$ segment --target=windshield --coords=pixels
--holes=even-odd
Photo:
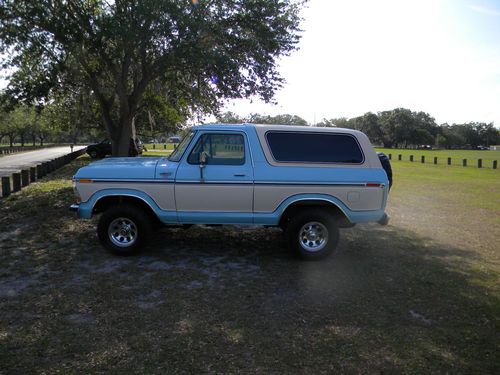
[[[196,132],[191,132],[186,136],[184,138],[178,146],[168,158],[168,160],[176,162],[178,162],[181,158],[185,150],[189,144],[195,133]]]

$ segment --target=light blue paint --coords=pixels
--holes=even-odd
[[[254,125],[203,125],[195,127],[196,133],[179,162],[172,162],[165,158],[106,158],[82,168],[75,174],[75,179],[123,180],[136,181],[146,180],[168,183],[195,183],[200,182],[200,166],[187,163],[187,158],[200,137],[208,132],[234,132],[245,135],[245,163],[241,165],[224,166],[209,165],[204,168],[204,183],[218,183],[229,182],[251,184],[330,184],[364,186],[365,182],[385,184],[382,208],[386,204],[388,193],[388,180],[383,168],[326,168],[322,166],[303,167],[283,164],[279,166],[272,166],[267,162]],[[289,197],[281,203],[275,211],[270,213],[256,212],[206,212],[166,211],[161,209],[152,198],[143,191],[135,190],[132,183],[130,189],[110,188],[98,191],[86,202],[80,204],[78,213],[81,218],[91,218],[94,205],[104,196],[124,196],[137,197],[149,205],[161,221],[166,224],[203,224],[278,225],[281,216],[288,206],[302,200],[321,200],[337,206],[351,222],[356,223],[377,221],[385,214],[383,209],[371,211],[352,211],[337,198],[326,194],[300,194]]]
[[[367,211],[352,211],[338,199],[332,196],[325,194],[299,194],[290,197],[283,201],[273,213],[264,213],[254,212],[254,224],[263,225],[270,225],[274,226],[279,224],[280,219],[286,208],[295,203],[303,201],[322,201],[330,203],[338,207],[345,215],[351,223],[357,223],[377,221],[384,215],[384,209]]]
[[[73,178],[78,179],[117,179],[121,178],[136,179],[142,179],[155,178],[155,171],[157,163],[165,158],[135,157],[125,157],[123,158],[106,158],[99,160],[79,169]]]
[[[221,129],[218,127],[215,129],[206,130],[206,129],[198,130],[194,138],[181,159],[176,175],[176,179],[185,182],[201,182],[201,177],[200,166],[197,164],[189,164],[187,160],[191,152],[200,138],[206,134],[214,133],[218,134],[223,133],[232,133],[244,136],[245,162],[241,165],[206,165],[203,169],[203,177],[205,182],[210,183],[215,183],[218,181],[232,181],[236,182],[241,181],[248,182],[254,180],[253,174],[254,170],[252,166],[252,160],[250,152],[250,147],[245,133],[241,131],[236,131],[229,129]]]
[[[89,219],[91,218],[93,209],[96,204],[101,198],[113,196],[123,196],[137,198],[149,205],[162,222],[166,224],[173,223],[178,223],[177,214],[175,211],[170,211],[162,210],[150,196],[142,191],[133,189],[113,188],[111,189],[106,189],[100,190],[95,193],[85,202],[80,203],[78,211],[78,215],[80,218]]]
[[[253,225],[253,213],[225,212],[194,212],[178,211],[178,217],[180,224],[223,224],[246,225]]]

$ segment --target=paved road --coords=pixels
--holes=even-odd
[[[69,145],[63,147],[52,147],[44,149],[9,155],[0,157],[0,176],[10,175],[12,173],[20,170],[26,167],[32,166],[42,162],[47,161],[71,152]],[[74,151],[84,148],[86,146],[75,146]]]

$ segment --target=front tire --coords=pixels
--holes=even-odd
[[[115,206],[110,208],[103,213],[98,223],[97,231],[99,240],[104,247],[112,253],[117,255],[126,256],[138,253],[143,245],[149,237],[151,233],[151,222],[147,214],[141,208],[128,204]]]
[[[337,246],[339,238],[339,231],[335,218],[329,211],[322,209],[304,209],[291,218],[285,232],[290,248],[301,258],[307,260],[317,260],[322,259],[333,253]]]

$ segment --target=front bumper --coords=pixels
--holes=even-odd
[[[79,206],[79,204],[75,203],[76,204],[72,204],[69,208],[69,210],[74,212],[78,212]]]

